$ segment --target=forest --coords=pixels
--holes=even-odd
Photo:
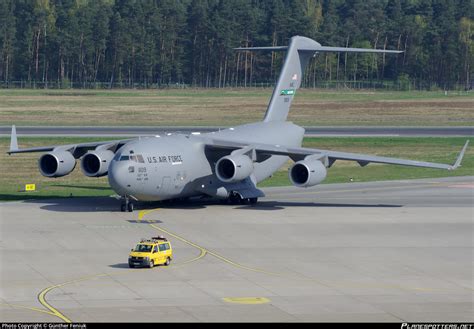
[[[71,88],[159,88],[203,87],[208,88],[272,86],[275,82],[285,54],[280,52],[240,52],[232,49],[238,47],[287,45],[291,36],[298,35],[310,37],[327,46],[359,47],[403,50],[400,55],[349,54],[321,54],[311,61],[304,78],[303,87],[355,87],[386,88],[392,86],[417,89],[472,89],[474,81],[474,0],[118,0],[0,0],[0,87]]]

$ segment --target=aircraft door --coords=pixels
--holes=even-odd
[[[164,177],[163,177],[161,185],[159,188],[159,190],[161,193],[162,194],[170,194],[171,190],[171,177],[167,176],[166,176]]]

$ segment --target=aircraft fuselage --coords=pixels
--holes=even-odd
[[[207,195],[225,198],[232,187],[232,183],[225,183],[219,180],[215,173],[215,165],[220,156],[216,151],[209,155],[205,148],[210,139],[231,139],[235,141],[256,143],[277,144],[284,146],[297,147],[301,146],[304,133],[304,129],[290,122],[259,122],[227,129],[211,133],[196,135],[171,134],[164,136],[146,137],[134,140],[124,145],[115,155],[109,166],[108,177],[110,185],[115,192],[122,196],[130,196],[141,201],[155,201],[201,195]],[[262,181],[270,176],[287,162],[288,156],[273,155],[261,162],[256,162],[250,179],[255,183]]]

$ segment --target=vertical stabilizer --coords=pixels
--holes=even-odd
[[[319,43],[309,38],[298,36],[293,36],[290,41],[282,69],[279,76],[277,83],[270,101],[264,118],[264,122],[273,121],[286,121],[289,110],[297,89],[299,89],[306,68],[309,61],[316,53],[316,49],[322,46]],[[310,52],[305,49],[315,49]]]
[[[363,53],[388,53],[397,54],[403,51],[374,49],[334,47],[322,46],[317,42],[306,37],[299,36],[295,36],[290,39],[290,46],[237,48],[235,50],[252,51],[258,51],[262,50],[271,51],[287,51],[283,66],[275,88],[268,106],[264,119],[265,122],[274,121],[286,121],[291,104],[297,90],[300,87],[304,73],[310,59],[320,52],[340,52]]]

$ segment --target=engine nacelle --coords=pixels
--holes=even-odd
[[[234,156],[230,155],[221,158],[216,164],[216,172],[217,176],[220,180],[224,182],[229,183],[240,181],[246,178],[251,175],[254,169],[253,162],[248,156],[244,155],[238,155]]]
[[[48,177],[61,177],[66,175],[70,173],[75,168],[76,162],[75,158],[70,152],[66,151],[52,151],[54,152],[47,153],[43,155],[39,158],[38,163],[39,169],[42,175]]]
[[[107,174],[109,165],[114,156],[113,152],[109,150],[96,150],[94,151],[90,151],[85,154],[82,158],[81,163],[81,169],[84,174],[89,177],[99,177],[103,176]]]
[[[321,161],[316,160],[310,161],[302,160],[295,163],[291,168],[289,172],[289,178],[292,183],[296,186],[301,187],[308,187],[316,185],[320,183],[325,179],[327,174],[327,170]]]

